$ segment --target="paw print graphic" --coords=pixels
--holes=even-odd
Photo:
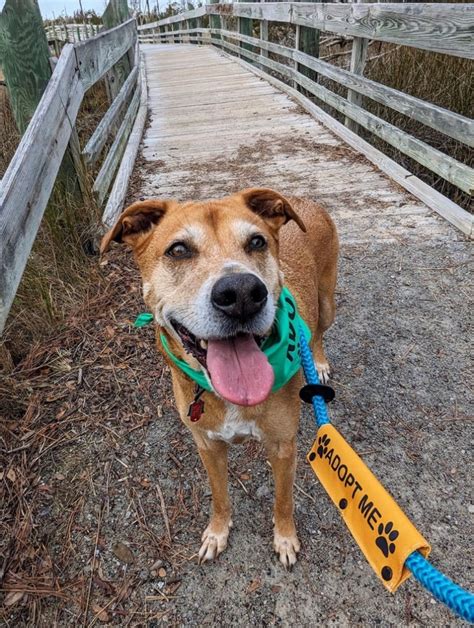
[[[322,458],[326,453],[331,440],[325,433],[323,436],[319,437],[318,441],[318,445],[317,454]]]
[[[388,558],[389,554],[393,554],[395,551],[395,541],[399,535],[399,532],[393,528],[393,522],[390,521],[386,524],[380,523],[378,527],[378,536],[375,542],[377,546],[381,551],[386,558]]]

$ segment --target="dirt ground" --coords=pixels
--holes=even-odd
[[[310,411],[304,411],[301,421],[296,488],[296,520],[302,547],[297,566],[287,573],[272,552],[272,478],[260,445],[252,442],[231,448],[230,478],[234,525],[227,550],[214,564],[197,565],[197,553],[211,503],[206,478],[190,435],[180,422],[173,404],[169,373],[155,350],[153,328],[133,328],[134,317],[143,310],[139,278],[130,254],[117,246],[101,263],[99,276],[87,299],[47,343],[34,345],[28,357],[0,382],[2,458],[0,468],[2,503],[0,514],[0,625],[10,627],[115,626],[314,626],[455,626],[463,624],[411,579],[391,596],[374,575],[304,458],[316,433]],[[386,207],[371,203],[371,194],[339,196],[339,210],[333,212],[330,180],[322,174],[313,197],[322,196],[342,234],[336,322],[327,335],[327,352],[334,369],[333,385],[337,396],[330,409],[334,423],[382,481],[432,545],[432,562],[462,586],[472,588],[472,418],[470,334],[472,330],[472,302],[469,285],[470,244],[452,228],[441,226],[435,240],[422,235],[441,219],[416,217],[416,200],[382,179]],[[248,186],[262,174],[262,164],[249,152],[237,173],[231,160],[220,165],[215,192],[228,192],[230,170],[235,175],[231,185]],[[140,161],[131,190],[131,199],[143,193]],[[360,155],[344,155],[346,169],[360,167]],[[311,185],[290,175],[296,189]],[[350,228],[360,210],[357,238]],[[355,208],[353,214],[345,213],[345,205]]]
[[[214,565],[197,566],[196,554],[209,509],[209,491],[194,445],[174,411],[168,372],[154,350],[152,328],[134,329],[131,324],[136,313],[143,310],[137,273],[129,254],[117,249],[102,264],[103,277],[86,321],[79,311],[64,329],[46,345],[33,348],[29,358],[12,377],[16,400],[2,404],[16,446],[2,472],[5,494],[2,542],[5,559],[1,624],[8,626],[88,626],[108,621],[119,626],[196,625],[400,625],[455,625],[460,622],[411,580],[394,597],[386,592],[369,568],[304,459],[315,432],[309,411],[301,419],[296,497],[296,518],[302,545],[299,563],[287,573],[272,554],[272,481],[260,446],[254,443],[232,448],[230,482],[235,515],[229,547]],[[432,561],[460,584],[469,587],[473,508],[469,500],[472,465],[472,401],[469,396],[469,338],[468,244],[461,240],[442,247],[355,246],[342,249],[337,319],[327,338],[328,353],[335,370],[336,401],[332,407],[332,419],[401,504],[433,546]],[[5,533],[16,517],[16,539]]]

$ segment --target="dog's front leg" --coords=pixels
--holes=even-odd
[[[228,491],[228,476],[227,461],[228,447],[226,443],[219,441],[199,439],[198,446],[199,453],[208,475],[212,496],[212,512],[210,521],[202,536],[202,545],[199,552],[199,562],[202,563],[214,559],[226,548],[229,532],[232,525],[231,514],[231,509]]]
[[[296,443],[295,439],[285,442],[266,442],[266,451],[273,470],[275,489],[274,516],[274,548],[284,566],[290,567],[296,563],[300,545],[297,535],[293,515],[294,508],[293,495],[293,488],[296,465]]]

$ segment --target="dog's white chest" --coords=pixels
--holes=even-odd
[[[215,440],[221,440],[230,443],[244,440],[252,438],[257,440],[261,440],[261,432],[254,421],[243,419],[242,412],[238,407],[229,405],[226,412],[224,422],[218,431],[207,430],[208,438]]]

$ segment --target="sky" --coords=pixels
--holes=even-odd
[[[39,4],[42,15],[44,19],[58,17],[65,14],[72,15],[75,10],[80,10],[79,4],[79,0],[39,0]],[[82,0],[83,10],[85,11],[94,9],[98,15],[102,14],[107,3],[107,0]],[[6,0],[0,0],[0,11],[2,10]]]
[[[80,10],[79,0],[38,0],[41,12],[44,19],[51,19],[54,17],[59,17],[65,15],[72,15],[75,11]],[[82,0],[82,3],[84,11],[90,10],[94,10],[98,15],[102,14],[107,4],[107,0]],[[160,0],[160,6],[165,6],[169,4],[169,0]],[[6,0],[0,0],[0,11],[2,10]],[[155,3],[150,0],[150,7]]]
[[[53,15],[57,17],[66,13],[71,16],[75,10],[80,10],[79,1],[77,0],[39,0],[39,4],[42,15],[45,19],[54,17]],[[101,15],[107,3],[105,0],[82,0],[82,3],[84,11],[91,10],[93,9],[99,15]],[[0,0],[0,4],[2,4],[2,0]]]

